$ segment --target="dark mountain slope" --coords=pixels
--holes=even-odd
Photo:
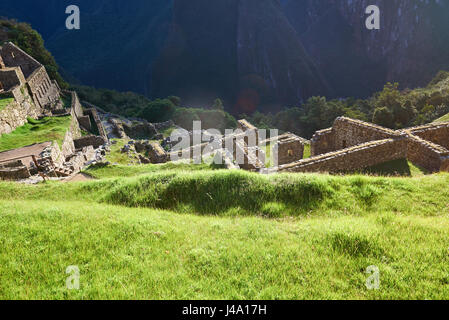
[[[324,0],[320,1],[308,0],[301,1],[289,0],[283,6],[284,11],[290,22],[297,31],[309,54],[315,58],[319,68],[339,96],[366,96],[379,89],[388,81],[398,81],[404,87],[424,86],[439,70],[449,68],[449,1],[421,0],[360,0],[356,1],[346,0]],[[381,30],[371,31],[365,28],[365,8],[372,4],[378,5],[381,11]]]
[[[48,49],[52,52],[58,62],[66,72],[84,84],[121,90],[131,90],[143,93],[149,93],[151,69],[152,63],[165,42],[171,18],[171,0],[135,0],[131,1],[113,0],[23,0],[19,3],[7,0],[0,2],[0,15],[5,15],[29,22],[40,32],[44,35]],[[79,5],[81,13],[81,30],[65,30],[65,7],[72,4]]]
[[[449,1],[425,0],[190,0],[24,0],[20,1],[2,0],[0,4],[0,14],[30,22],[44,37],[46,44],[64,71],[85,84],[144,93],[154,98],[175,94],[182,96],[189,103],[196,105],[210,104],[215,97],[225,98],[226,107],[242,112],[252,111],[256,105],[273,110],[285,105],[295,105],[311,95],[326,95],[330,97],[343,97],[348,96],[365,97],[380,89],[388,81],[399,81],[403,87],[415,87],[424,85],[440,70],[449,68]],[[69,31],[64,28],[65,6],[76,3],[81,9],[81,31]],[[381,9],[381,31],[368,31],[365,27],[365,7],[376,3]]]
[[[253,112],[256,106],[261,104],[275,108],[283,104],[297,104],[304,98],[314,94],[327,94],[329,91],[310,58],[309,58],[295,32],[282,13],[279,3],[275,0],[242,0],[219,1],[197,0],[191,1],[175,0],[173,26],[169,43],[157,64],[153,89],[153,96],[163,96],[171,93],[182,96],[187,102],[202,104],[212,101],[213,97],[219,96],[236,107],[239,112]]]

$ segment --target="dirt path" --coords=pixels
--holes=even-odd
[[[62,180],[65,182],[78,182],[94,180],[95,179],[86,174],[82,173],[79,173],[75,175],[67,178],[68,179]]]

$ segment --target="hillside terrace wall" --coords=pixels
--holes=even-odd
[[[71,109],[71,122],[70,127],[67,131],[64,138],[63,142],[61,146],[61,150],[64,157],[64,158],[67,157],[75,152],[76,148],[75,147],[74,140],[80,138],[81,136],[81,132],[77,118],[73,109]]]
[[[272,170],[282,172],[329,172],[333,173],[357,170],[372,166],[377,164],[399,159],[405,159],[407,156],[407,143],[408,139],[405,137],[398,139],[390,139],[380,140],[359,145],[335,152],[325,154],[272,169]]]
[[[74,140],[75,148],[76,150],[81,149],[89,146],[93,146],[95,149],[105,144],[105,141],[103,137],[92,135],[88,135],[90,136],[85,136]]]
[[[5,134],[9,134],[17,128],[27,123],[27,119],[30,118],[37,119],[41,112],[40,108],[37,107],[33,102],[27,91],[25,86],[13,88],[10,92],[1,94],[2,97],[11,97],[16,99],[3,109],[0,112],[0,135]]]
[[[94,121],[96,126],[97,126],[99,134],[106,142],[109,142],[109,140],[105,129],[103,125],[96,109],[95,108],[91,108],[84,111],[84,114],[89,115]]]

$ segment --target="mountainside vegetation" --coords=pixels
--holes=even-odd
[[[324,97],[311,97],[304,104],[297,107],[287,108],[276,114],[264,114],[257,112],[251,115],[241,115],[248,118],[257,126],[264,128],[278,128],[283,131],[289,131],[309,138],[318,130],[332,126],[336,117],[343,116],[375,123],[389,128],[396,129],[426,124],[449,113],[449,72],[441,71],[435,77],[426,87],[422,88],[400,90],[398,83],[389,83],[385,85],[383,90],[366,99],[358,99],[352,98],[328,100]]]
[[[27,123],[22,126],[17,128],[12,132],[8,134],[4,134],[0,136],[0,152],[10,150],[48,141],[57,141],[61,147],[67,130],[70,128],[71,120],[71,116],[65,116],[63,117],[48,117],[37,120],[30,118],[29,117]]]
[[[59,67],[51,53],[45,48],[43,39],[40,34],[31,27],[28,23],[18,22],[14,20],[0,19],[0,47],[3,42],[9,41],[19,46],[23,50],[44,65],[50,78],[57,81],[61,88],[67,88],[68,85],[58,72]]]
[[[446,69],[449,56],[449,6],[447,1],[397,0],[377,0],[372,3],[367,1],[333,0],[244,0],[211,1],[205,0],[135,0],[131,3],[120,0],[78,0],[82,13],[82,28],[76,31],[65,29],[65,7],[73,3],[68,0],[47,0],[44,5],[34,0],[2,0],[0,4],[0,14],[29,22],[44,36],[47,46],[72,82],[124,91],[135,91],[153,99],[174,95],[180,96],[188,106],[205,107],[216,97],[223,99],[227,110],[234,114],[255,112],[279,112],[282,107],[298,105],[312,96],[325,96],[330,99],[345,97],[365,98],[382,89],[387,82],[399,83],[401,89],[423,86],[440,70]],[[377,4],[381,11],[381,29],[373,31],[365,28],[365,8],[371,4]]]

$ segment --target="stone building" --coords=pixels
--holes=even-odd
[[[297,172],[340,172],[357,170],[394,160],[406,159],[430,172],[449,171],[449,123],[438,123],[396,131],[369,123],[344,117],[336,118],[332,128],[327,129],[316,132],[311,141],[311,158],[281,165],[274,169],[278,171]]]
[[[303,159],[304,155],[304,145],[303,140],[295,135],[291,134],[287,134],[280,137],[277,142],[272,149],[274,157],[273,157],[275,166],[283,165],[297,161]]]
[[[0,153],[0,179],[24,179],[31,175],[39,173],[47,177],[64,177],[77,172],[86,164],[99,159],[103,156],[105,145],[108,141],[100,120],[95,110],[85,113],[75,92],[65,92],[71,96],[72,103],[70,107],[64,108],[61,99],[61,90],[55,81],[50,80],[44,66],[12,43],[6,43],[0,49],[0,99],[7,99],[7,103],[0,111],[0,135],[10,133],[27,122],[29,117],[35,119],[45,116],[71,116],[71,123],[65,135],[61,145],[54,141],[50,141]],[[86,136],[82,137],[81,130],[91,131],[92,122],[101,136]]]
[[[44,66],[35,59],[16,46],[12,42],[7,42],[0,49],[0,86],[5,91],[9,91],[13,88],[18,86],[22,87],[25,83],[36,107],[43,109],[46,108],[54,108],[60,97],[58,84],[50,79]]]

